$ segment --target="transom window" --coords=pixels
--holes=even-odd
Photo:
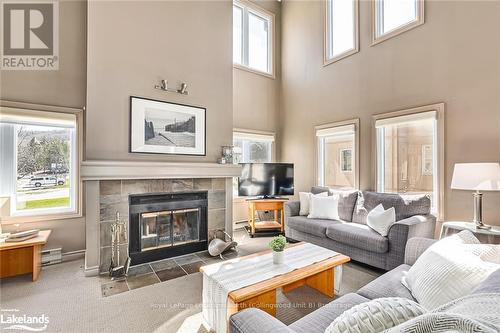
[[[235,1],[233,4],[233,62],[235,66],[240,67],[273,76],[273,33],[274,15],[246,1]]]
[[[384,192],[410,194],[427,194],[431,196],[432,204],[432,212],[437,215],[440,211],[440,193],[442,189],[441,179],[442,157],[442,151],[440,138],[442,134],[440,108],[434,110],[430,107],[421,112],[405,114],[405,112],[401,113],[382,115],[375,121],[376,133],[376,149],[377,191]]]
[[[77,172],[78,166],[77,119],[75,114],[2,108],[0,116],[0,159],[1,169],[0,196],[3,200],[1,218],[38,215],[48,215],[64,213],[75,213],[77,209]]]
[[[326,0],[325,9],[325,31],[324,35],[325,39],[324,46],[324,61],[325,65],[339,60],[354,53],[358,52],[358,0]]]
[[[373,5],[374,16],[373,21],[373,42],[376,43],[387,39],[424,23],[424,0],[374,0]]]
[[[357,158],[357,136],[358,120],[325,125],[316,127],[317,149],[317,184],[321,186],[325,186],[338,189],[353,189],[358,187]]]

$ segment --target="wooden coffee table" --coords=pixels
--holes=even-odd
[[[251,307],[258,308],[274,316],[276,315],[276,289],[280,288],[285,293],[302,286],[306,285],[330,297],[334,297],[334,268],[350,261],[350,257],[340,254],[335,256],[295,270],[243,288],[232,291],[228,295],[227,319],[233,314],[243,309]],[[243,260],[270,253],[271,249],[262,252],[239,258],[239,260]],[[291,244],[290,247],[299,245],[304,243]],[[203,272],[203,266],[199,270]]]

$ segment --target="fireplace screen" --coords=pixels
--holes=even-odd
[[[200,209],[195,208],[193,209],[187,209],[173,210],[154,212],[149,212],[140,214],[141,250],[146,251],[165,247],[169,247],[199,241],[199,229]]]

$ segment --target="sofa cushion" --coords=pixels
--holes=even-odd
[[[394,206],[396,214],[396,222],[415,215],[430,215],[431,203],[429,195],[404,195],[388,193],[382,193],[366,191],[358,192],[358,197],[355,209],[354,209],[352,222],[366,224],[366,220],[367,214],[379,204],[383,204],[384,210]]]
[[[354,247],[365,250],[378,253],[384,253],[388,251],[388,239],[382,236],[365,225],[354,223],[346,223],[327,225],[326,232],[327,237],[340,243],[347,244]]]
[[[287,226],[292,229],[302,232],[325,238],[326,236],[326,227],[336,224],[341,224],[341,222],[336,220],[316,219],[309,219],[304,216],[293,216],[288,218],[287,222]]]
[[[320,186],[313,186],[311,189],[311,193],[313,194],[317,194],[325,192],[329,192],[330,189],[328,187]]]
[[[349,293],[322,307],[300,319],[289,326],[295,333],[323,333],[328,326],[339,316],[345,311],[358,304],[364,303],[369,300],[355,293]]]
[[[339,197],[338,213],[341,220],[350,222],[352,221],[353,213],[356,203],[358,196],[358,191],[351,191],[329,190],[330,195],[338,195]]]
[[[401,282],[402,277],[407,273],[411,266],[403,264],[386,273],[359,289],[357,293],[366,298],[371,299],[390,297],[400,297],[407,298],[414,301],[414,299],[410,292]]]
[[[393,297],[381,298],[359,304],[346,311],[335,319],[329,327],[325,331],[325,333],[349,333],[372,332],[381,332],[399,325],[409,320],[426,313],[425,309],[417,303],[411,300],[405,298]]]

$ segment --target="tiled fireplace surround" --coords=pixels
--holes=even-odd
[[[239,175],[240,170],[239,166],[223,165],[212,163],[117,162],[109,161],[86,161],[82,163],[81,176],[85,190],[86,247],[85,262],[85,274],[90,276],[105,272],[109,269],[111,254],[111,233],[110,226],[119,211],[121,221],[126,221],[126,235],[122,235],[120,245],[121,261],[124,261],[128,249],[129,195],[151,193],[170,193],[194,191],[207,191],[208,199],[208,240],[213,239],[215,229],[225,229],[230,235],[232,231],[232,177]]]
[[[100,259],[99,272],[105,272],[109,269],[109,265],[111,258],[111,238],[110,225],[115,219],[115,213],[119,211],[121,220],[127,222],[127,235],[122,235],[121,239],[126,240],[120,242],[120,249],[122,254],[126,253],[128,247],[129,213],[129,195],[140,194],[186,192],[196,190],[208,191],[208,240],[213,239],[215,229],[225,229],[226,198],[225,185],[225,179],[209,178],[202,178],[200,179],[166,179],[144,180],[110,180],[100,181],[100,217],[99,221],[100,229]],[[121,260],[126,259],[122,255]]]

